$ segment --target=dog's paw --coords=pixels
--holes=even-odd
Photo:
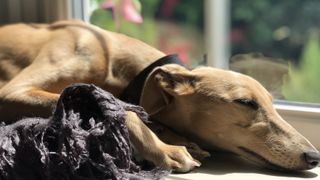
[[[176,172],[186,172],[190,171],[196,167],[198,167],[201,165],[200,162],[194,159],[193,158],[189,153],[186,148],[187,147],[182,146],[168,145],[167,144],[163,146],[162,149],[164,153],[164,157],[162,166],[166,168],[169,168]]]
[[[192,156],[194,158],[201,161],[202,160],[205,158],[212,156],[210,154],[210,153],[202,149],[195,143],[187,141],[183,142],[177,143],[177,145],[185,146],[188,151]]]

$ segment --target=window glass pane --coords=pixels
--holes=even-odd
[[[285,100],[316,103],[320,103],[320,41],[319,37],[320,29],[320,1],[316,0],[265,0],[261,1],[251,0],[231,0],[231,28],[230,37],[233,57],[230,61],[230,68],[249,75],[260,81],[276,98]]]
[[[91,0],[91,5],[93,9],[90,19],[90,22],[108,30],[119,32],[123,33],[141,40],[151,45],[168,54],[174,53],[178,53],[180,57],[183,61],[191,66],[201,63],[203,63],[204,48],[203,27],[203,5],[204,1],[194,0],[183,1],[175,0],[95,0]],[[141,8],[141,14],[143,19],[143,23],[139,23],[139,22],[129,18],[136,18],[130,9],[133,5],[134,11]]]
[[[319,37],[320,15],[320,0],[265,0],[261,1],[251,0],[230,0],[230,52],[232,56],[229,64],[230,69],[249,75],[261,82],[277,99],[313,103],[320,103],[320,84],[317,79],[320,75],[320,41]],[[90,18],[90,22],[106,29],[123,33],[141,40],[167,53],[178,53],[184,62],[192,66],[204,64],[203,56],[205,52],[204,37],[204,1],[194,0],[183,1],[174,0],[90,0],[93,10]],[[129,2],[133,3],[134,8],[141,9],[143,23],[129,22],[123,9]]]

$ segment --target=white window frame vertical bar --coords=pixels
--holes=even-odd
[[[90,22],[89,21],[90,0],[69,0],[70,18],[71,17],[73,19],[80,19],[86,22]]]
[[[205,0],[205,29],[207,60],[207,65],[224,69],[229,69],[230,47],[229,43],[230,21],[230,0]]]

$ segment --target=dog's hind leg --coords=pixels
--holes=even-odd
[[[52,108],[56,103],[59,97],[59,94],[49,92],[39,88],[40,87],[34,87],[30,85],[28,87],[27,85],[23,86],[14,85],[9,87],[5,86],[0,89],[0,121],[3,122],[10,123],[18,120],[24,117],[36,116],[43,117],[47,117],[51,115]],[[10,83],[6,85],[11,85]]]
[[[45,117],[51,115],[52,107],[56,104],[60,94],[66,86],[75,83],[94,83],[99,86],[105,78],[104,67],[98,60],[102,58],[95,54],[92,49],[84,49],[75,43],[73,37],[66,31],[59,31],[57,35],[52,40],[42,47],[42,49],[30,65],[26,67],[21,71],[12,79],[0,88],[0,121],[11,122],[18,120],[22,117],[29,116],[40,116]],[[82,51],[86,51],[86,53],[82,53]]]
[[[23,117],[34,116],[48,117],[51,114],[52,108],[56,103],[60,95],[58,89],[54,92],[50,92],[52,88],[47,88],[50,87],[61,86],[61,92],[63,88],[60,82],[62,72],[58,69],[47,65],[42,65],[32,64],[27,67],[2,87],[0,89],[0,121],[11,123],[20,119]]]

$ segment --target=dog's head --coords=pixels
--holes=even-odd
[[[320,162],[320,154],[307,140],[285,121],[281,118],[273,106],[272,97],[266,89],[255,80],[247,76],[235,72],[206,67],[198,68],[191,71],[177,65],[165,65],[154,70],[149,76],[144,87],[140,103],[152,117],[182,133],[187,135],[192,139],[210,149],[219,148],[233,152],[261,164],[275,168],[280,168],[292,170],[304,170],[314,168]]]

